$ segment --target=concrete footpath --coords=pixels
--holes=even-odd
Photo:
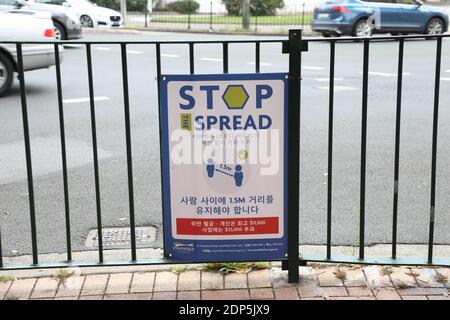
[[[233,273],[223,274],[219,272],[197,270],[198,266],[188,266],[185,270],[175,266],[169,270],[153,270],[134,272],[84,274],[82,269],[57,270],[53,276],[14,279],[3,273],[0,277],[0,300],[32,299],[57,300],[232,300],[257,300],[261,299],[276,300],[437,300],[450,300],[450,268],[438,268],[396,267],[339,265],[315,264],[299,268],[300,276],[300,284],[290,284],[287,280],[287,272],[278,267],[244,273]],[[103,272],[99,267],[96,272]]]

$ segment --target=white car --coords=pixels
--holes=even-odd
[[[44,42],[55,41],[55,32],[51,14],[46,12],[22,11],[13,13],[4,13],[0,12],[0,97],[10,89],[14,78],[14,73],[18,71],[18,61],[16,45],[5,43],[9,41],[37,42],[42,41]],[[54,44],[22,44],[23,67],[25,71],[47,68],[55,64]],[[62,61],[63,48],[60,48],[60,60]]]
[[[53,7],[58,6],[63,6],[67,8],[78,16],[83,27],[87,28],[98,27],[121,27],[123,23],[122,15],[118,12],[111,9],[98,6],[94,3],[88,0],[28,0],[29,2],[40,3],[42,6],[43,2],[47,6]]]

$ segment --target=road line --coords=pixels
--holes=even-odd
[[[90,102],[90,98],[77,98],[73,99],[67,99],[63,100],[63,103],[68,104],[83,103]],[[94,97],[94,101],[105,101],[110,100],[110,98],[105,96],[100,96],[98,97]]]
[[[445,72],[450,73],[450,69],[446,69],[448,70],[445,70]]]
[[[265,62],[260,62],[260,66],[271,66],[274,64]],[[249,62],[246,64],[251,65],[256,65],[256,62]]]
[[[369,71],[369,75],[379,76],[384,77],[397,77],[397,73],[387,73],[381,72]],[[406,72],[405,72],[404,71],[403,76],[409,76],[413,74]]]
[[[172,54],[161,54],[161,57],[172,58],[178,58],[182,57],[180,55]]]
[[[334,86],[334,90],[335,92],[342,91],[349,91],[358,90],[359,88],[354,87],[342,86],[336,85],[338,86]],[[329,90],[329,86],[319,86],[316,88],[323,90]]]
[[[199,59],[205,61],[218,62],[222,62],[223,60],[224,59],[216,58],[211,58],[205,57],[207,58],[201,58]]]
[[[112,49],[111,48],[101,47],[95,47],[95,50],[102,51],[111,51]]]
[[[316,80],[314,81],[323,82],[329,82],[330,80],[330,78],[317,78],[313,80]],[[344,80],[344,78],[334,78],[334,81],[340,81]]]
[[[310,66],[303,65],[302,68],[306,70],[323,70],[326,69],[322,67]]]
[[[439,80],[446,81],[450,81],[450,78],[445,77],[441,77],[441,79]]]
[[[139,51],[127,50],[127,53],[130,54],[136,54],[141,55],[145,53],[141,51]]]

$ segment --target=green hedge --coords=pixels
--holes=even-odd
[[[194,13],[198,10],[200,6],[199,3],[194,0],[180,0],[175,2],[169,3],[166,8],[170,11],[174,11],[183,14],[190,14]]]
[[[284,0],[250,0],[250,14],[253,16],[268,16],[276,14],[276,9],[281,9],[284,5]],[[236,16],[242,15],[242,6],[243,0],[222,0],[222,2],[225,6],[229,16]]]

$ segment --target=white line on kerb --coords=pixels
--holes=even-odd
[[[130,54],[136,54],[141,55],[145,53],[140,51],[127,50],[127,53]]]
[[[348,91],[357,90],[359,89],[355,87],[339,86],[334,86],[334,90],[335,92],[340,91]],[[319,86],[316,88],[323,90],[329,90],[329,86]]]
[[[369,74],[372,75],[386,77],[397,77],[397,73],[387,73],[381,72],[369,71]],[[405,72],[404,71],[403,76],[409,76],[413,74],[406,72]]]
[[[90,98],[77,98],[73,99],[67,99],[63,100],[63,103],[68,104],[83,103],[90,102]],[[105,101],[110,100],[110,98],[105,96],[100,96],[98,97],[94,97],[94,101]]]
[[[314,81],[323,82],[329,82],[330,80],[330,78],[317,78],[313,80],[316,80]],[[344,80],[344,78],[334,78],[334,81],[340,81]]]
[[[306,70],[323,70],[326,69],[322,67],[310,66],[303,65],[302,68]]]
[[[450,69],[446,69],[448,70],[445,70],[445,72],[450,73]]]
[[[274,64],[265,62],[260,62],[260,66],[271,66]],[[256,65],[256,62],[249,62],[246,64],[251,65]]]
[[[210,58],[206,57],[205,58],[201,58],[199,59],[205,61],[218,62],[222,62],[223,60],[219,58]]]
[[[102,51],[111,51],[112,49],[111,48],[101,47],[96,47],[95,50]]]
[[[173,58],[178,58],[182,57],[180,55],[172,54],[161,54],[162,57]]]
[[[444,81],[450,81],[450,78],[445,77],[441,77],[441,80]]]

